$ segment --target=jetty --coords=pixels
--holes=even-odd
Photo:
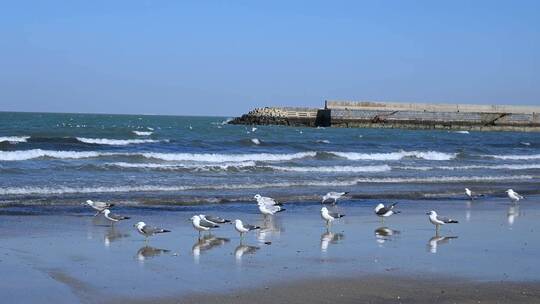
[[[358,101],[348,101],[326,100],[322,108],[296,107],[272,107],[256,108],[241,116],[231,120],[229,124],[303,126],[310,127],[380,128],[432,129],[478,131],[507,131],[540,132],[540,106],[488,105],[462,104],[437,104]]]

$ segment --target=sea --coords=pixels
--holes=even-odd
[[[502,197],[506,189],[511,188],[526,196],[540,193],[540,133],[383,129],[307,128],[280,126],[259,126],[229,125],[229,117],[208,117],[132,115],[31,113],[0,112],[0,204],[79,204],[88,199],[109,200],[121,204],[196,204],[252,201],[255,194],[274,197],[283,202],[318,202],[327,191],[349,192],[349,198],[361,200],[396,201],[401,199],[430,200],[465,199],[463,190],[466,186],[479,195]]]

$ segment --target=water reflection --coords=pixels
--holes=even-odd
[[[210,234],[202,236],[199,240],[198,238],[197,242],[192,246],[192,252],[195,263],[199,263],[200,254],[223,245],[231,240],[227,238],[216,237]]]
[[[394,239],[396,235],[400,234],[400,231],[391,229],[392,228],[384,227],[380,227],[376,229],[375,229],[374,233],[376,238],[376,242],[381,246],[383,246],[385,242],[390,241]]]
[[[279,238],[283,230],[282,227],[281,220],[278,218],[270,216],[271,217],[266,217],[261,221],[257,224],[262,228],[257,231],[257,239],[260,243],[264,243],[271,242],[275,238]]]
[[[247,245],[240,243],[240,245],[236,247],[234,252],[237,263],[241,263],[244,255],[252,255],[256,253],[260,248],[261,247]]]
[[[330,244],[338,244],[345,237],[343,233],[334,233],[330,231],[327,230],[326,232],[321,235],[321,245],[320,243],[322,253],[326,253]]]
[[[510,205],[507,212],[507,219],[509,226],[512,226],[514,223],[517,217],[521,216],[520,215],[519,209],[519,205]]]
[[[148,246],[143,246],[138,250],[137,254],[137,258],[139,261],[143,262],[147,259],[155,257],[165,253],[167,253],[171,251],[166,249],[161,249]]]
[[[117,241],[123,238],[128,237],[129,237],[129,234],[120,232],[113,226],[106,230],[106,231],[104,235],[104,246],[109,247],[112,242]]]
[[[437,253],[438,247],[440,245],[448,244],[452,239],[456,239],[459,237],[455,236],[441,236],[437,234],[431,238],[428,242],[428,248],[429,252],[433,253]]]

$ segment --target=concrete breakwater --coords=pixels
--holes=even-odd
[[[245,114],[232,120],[230,124],[281,125],[293,126],[326,127],[388,128],[429,129],[464,130],[483,131],[540,131],[540,107],[535,106],[449,104],[394,103],[386,102],[352,101],[325,101],[324,108],[274,107],[256,108]]]

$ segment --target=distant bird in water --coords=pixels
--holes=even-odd
[[[241,238],[243,238],[244,234],[250,231],[260,229],[260,227],[258,226],[251,225],[247,224],[243,224],[243,223],[241,220],[237,219],[235,221],[235,226],[234,226],[236,231],[239,232]]]
[[[113,224],[120,221],[130,219],[130,217],[117,215],[112,213],[111,212],[109,209],[104,209],[103,212],[105,218],[112,222],[112,224]]]
[[[105,202],[101,202],[97,201],[87,200],[84,204],[89,206],[95,210],[99,211],[93,216],[96,216],[103,212],[106,209],[110,208],[114,206],[114,204],[109,203]]]
[[[326,207],[322,207],[321,210],[321,218],[326,222],[326,226],[329,227],[334,220],[344,217],[346,215],[335,212],[330,212]]]
[[[219,228],[220,226],[216,224],[206,220],[201,219],[200,215],[195,215],[190,218],[190,219],[195,230],[199,231],[199,239],[200,237],[200,233],[204,231],[208,231],[215,228]]]
[[[336,204],[338,199],[348,194],[350,192],[328,192],[327,194],[322,197],[322,202],[320,202],[324,204],[327,200],[333,200],[332,204]]]
[[[163,233],[171,232],[172,231],[161,228],[153,227],[148,225],[144,222],[138,222],[138,223],[134,225],[134,226],[140,234],[144,236],[146,240],[147,240],[149,236],[152,236],[156,234]]]
[[[485,196],[482,194],[479,195],[474,193],[468,188],[465,188],[465,195],[471,200],[473,200],[479,197]]]
[[[386,217],[388,217],[394,214],[397,214],[402,212],[393,210],[394,208],[398,203],[396,202],[392,204],[391,204],[386,207],[384,204],[380,203],[376,206],[374,210],[376,215],[380,217],[382,221]]]
[[[514,203],[518,202],[523,199],[525,198],[519,194],[512,189],[507,189],[509,190],[506,190],[507,195],[512,202]]]
[[[436,231],[439,231],[440,227],[441,226],[446,224],[457,223],[459,222],[456,220],[450,219],[446,217],[444,217],[438,216],[437,212],[436,212],[432,210],[432,211],[426,213],[428,216],[429,214],[429,219],[432,224],[436,226]]]

